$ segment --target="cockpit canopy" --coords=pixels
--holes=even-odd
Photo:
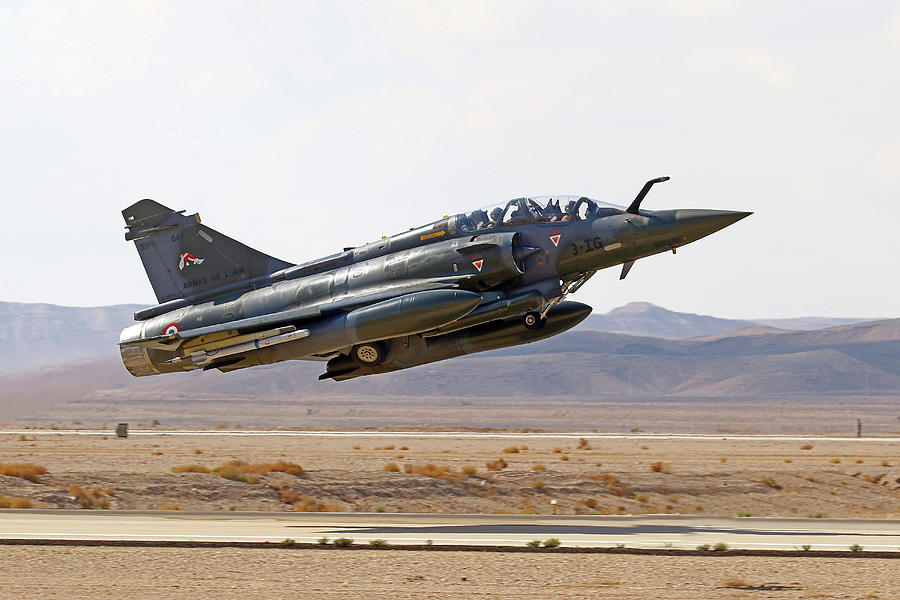
[[[615,205],[597,201],[583,196],[564,195],[560,196],[540,196],[515,199],[481,208],[470,212],[457,215],[457,227],[463,231],[472,231],[504,225],[517,225],[535,223],[584,220],[625,213],[624,208]]]

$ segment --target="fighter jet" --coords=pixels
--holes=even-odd
[[[579,196],[524,197],[452,216],[316,260],[296,265],[259,252],[201,223],[199,215],[172,210],[152,200],[143,199],[122,211],[126,226],[125,240],[133,241],[160,304],[134,313],[137,323],[123,330],[119,344],[124,365],[135,377],[212,368],[225,372],[289,360],[328,361],[321,379],[343,380],[404,369],[468,354],[527,343],[551,337],[574,327],[589,315],[592,307],[565,299],[581,288],[598,270],[622,265],[620,278],[626,277],[637,259],[678,249],[752,214],[747,212],[696,209],[646,210],[640,207],[651,186],[669,179],[662,177],[647,182],[627,208]]]

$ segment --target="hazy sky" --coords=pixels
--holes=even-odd
[[[481,205],[524,195],[573,193],[627,205],[646,179],[669,174],[672,181],[655,187],[643,205],[651,209],[681,207],[750,210],[757,214],[678,252],[639,261],[623,283],[616,268],[602,272],[574,297],[601,312],[631,301],[649,301],[672,309],[733,317],[832,316],[900,317],[900,256],[900,5],[893,2],[717,2],[420,1],[416,2],[79,2],[3,2],[0,6],[0,192],[2,215],[0,300],[87,305],[156,301],[132,244],[124,242],[120,209],[143,197],[203,215],[205,224],[292,263],[304,261]]]

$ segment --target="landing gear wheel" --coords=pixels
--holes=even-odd
[[[533,330],[540,330],[545,324],[546,319],[542,317],[538,311],[528,311],[523,318],[523,323],[526,328]]]
[[[361,366],[372,366],[377,365],[383,362],[385,357],[385,349],[383,344],[379,342],[371,342],[360,344],[353,347],[350,354],[352,359]]]

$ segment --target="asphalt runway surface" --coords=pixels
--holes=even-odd
[[[4,510],[0,510],[0,539],[31,540],[108,541],[243,542],[279,542],[288,539],[310,544],[322,538],[350,538],[358,545],[381,539],[392,545],[408,544],[522,546],[528,541],[558,538],[565,547],[606,547],[695,549],[698,545],[723,543],[732,549],[800,550],[807,544],[814,550],[848,550],[854,543],[870,551],[900,551],[900,520],[761,518],[727,518],[663,515],[615,516],[462,515],[442,514],[316,513],[253,513],[249,512],[195,513],[166,511]]]
[[[260,436],[362,438],[371,437],[424,438],[540,439],[581,439],[685,440],[784,441],[804,441],[871,442],[900,441],[900,437],[853,437],[801,435],[707,434],[563,432],[484,432],[462,431],[374,431],[364,430],[328,431],[310,430],[306,431],[269,429],[263,430],[185,430],[129,429],[128,436],[191,436],[246,437]],[[106,436],[115,435],[114,430],[30,429],[0,429],[0,435],[47,435]]]

